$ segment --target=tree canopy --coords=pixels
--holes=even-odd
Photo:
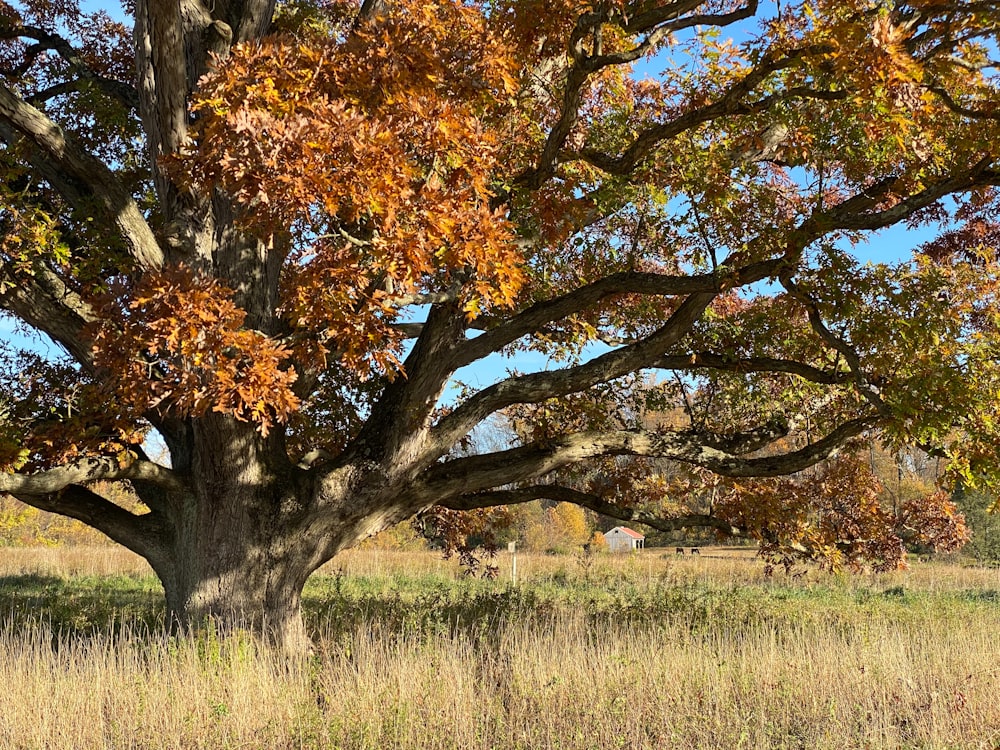
[[[755,0],[351,0],[131,1],[114,14],[65,0],[30,0],[0,7],[0,309],[61,345],[62,358],[5,349],[0,427],[0,489],[33,505],[84,520],[148,558],[163,581],[172,615],[182,625],[205,614],[293,611],[306,575],[341,549],[395,522],[422,513],[461,530],[454,513],[544,498],[667,529],[698,526],[757,537],[778,554],[897,565],[907,537],[950,546],[964,537],[961,520],[943,492],[894,514],[879,506],[870,470],[851,451],[859,438],[921,448],[943,458],[949,477],[989,484],[998,476],[998,156],[997,3],[865,0],[759,3]],[[540,352],[551,364],[443,399],[457,372],[490,356]],[[515,443],[488,451],[473,439],[477,427],[497,414],[517,427]],[[93,488],[96,481],[130,481],[150,512],[121,509]],[[142,447],[153,429],[163,438],[170,462],[150,460]],[[891,262],[866,262],[860,249],[893,242]]]

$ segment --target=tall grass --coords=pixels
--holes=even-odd
[[[0,582],[0,748],[659,748],[1000,748],[1000,664],[995,656],[1000,597],[997,573],[937,565],[890,576],[852,578],[809,575],[762,580],[753,561],[664,559],[648,553],[644,557],[595,561],[542,558],[521,586],[463,578],[431,555],[405,558],[348,558],[341,568],[311,581],[304,606],[317,645],[314,657],[289,663],[244,638],[168,639],[155,629],[158,602],[154,579],[117,570],[113,576],[61,577],[58,571],[19,570]],[[56,605],[68,597],[75,607]]]
[[[0,576],[32,574],[72,576],[77,575],[132,575],[145,576],[153,574],[151,568],[142,557],[122,547],[110,546],[60,546],[49,547],[0,547]]]

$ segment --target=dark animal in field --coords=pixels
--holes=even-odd
[[[680,555],[684,555],[685,551],[683,547],[676,547],[675,552],[675,554]]]
[[[700,548],[696,547],[692,547],[694,548],[691,548],[690,553],[692,555],[699,555],[700,557]]]

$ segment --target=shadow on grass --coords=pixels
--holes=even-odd
[[[72,636],[77,635],[115,634],[127,629],[133,632],[137,629],[151,631],[161,627],[164,620],[163,590],[156,579],[125,576],[86,576],[64,577],[40,574],[23,574],[10,576],[0,576],[0,632],[14,632],[35,624],[42,624],[50,628],[54,635]]]
[[[753,585],[716,586],[699,583],[671,583],[653,580],[637,586],[625,581],[574,581],[570,584],[533,583],[515,588],[503,582],[421,576],[366,577],[341,575],[311,577],[303,593],[303,614],[308,629],[321,640],[346,636],[358,631],[424,637],[465,637],[490,639],[499,629],[516,624],[545,628],[570,614],[597,632],[620,626],[650,630],[679,628],[692,634],[706,633],[739,635],[754,627],[780,631],[811,613],[831,627],[850,631],[877,615],[920,622],[931,615],[961,617],[971,609],[1000,607],[1000,594],[994,589],[953,593],[911,592],[899,586],[880,591],[814,587],[803,589]],[[0,577],[0,635],[16,636],[40,624],[50,630],[55,638],[163,633],[164,603],[162,587],[154,576],[72,576],[24,574]]]

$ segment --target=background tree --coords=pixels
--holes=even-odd
[[[454,512],[545,498],[668,529],[692,526],[754,534],[798,555],[882,553],[868,540],[884,526],[858,483],[849,508],[830,502],[823,515],[836,543],[774,485],[757,485],[767,512],[756,512],[751,493],[702,513],[612,502],[625,485],[609,482],[606,496],[559,483],[558,470],[621,458],[668,458],[737,483],[795,473],[831,457],[856,436],[876,430],[886,445],[920,444],[946,457],[949,471],[970,481],[996,473],[997,150],[996,4],[830,0],[760,5],[754,0],[513,0],[215,1],[129,2],[123,22],[65,1],[31,0],[2,7],[0,308],[61,345],[62,360],[9,351],[1,375],[6,403],[0,447],[0,489],[36,507],[80,519],[147,558],[163,583],[171,623],[185,628],[209,617],[262,630],[292,650],[307,642],[299,613],[300,592],[309,573],[349,545],[422,511],[459,530]],[[575,411],[580,418],[543,422],[514,447],[470,456],[475,427],[497,412],[528,403]],[[441,399],[456,372],[491,355],[528,349],[556,357],[555,367],[505,377],[442,408]],[[941,234],[907,261],[869,265],[857,261],[851,247],[890,225],[924,226]],[[643,424],[630,383],[647,369],[677,376],[660,396],[676,406],[691,392],[686,423]],[[130,481],[149,512],[124,509],[99,493],[95,481]],[[168,448],[169,462],[151,461],[142,447],[154,429]],[[656,500],[656,472],[644,471],[634,501]],[[852,482],[849,463],[823,470],[845,487]]]
[[[574,550],[579,551],[591,538],[591,529],[583,509],[573,503],[558,503],[546,509],[535,503],[525,506],[534,509],[535,513],[520,515],[512,520],[521,522],[523,544],[527,550],[566,553]]]
[[[963,549],[963,553],[972,557],[980,564],[995,567],[1000,566],[1000,515],[996,511],[996,498],[992,494],[967,490],[960,486],[955,490],[953,498],[957,506],[966,519],[970,532],[969,542]]]

